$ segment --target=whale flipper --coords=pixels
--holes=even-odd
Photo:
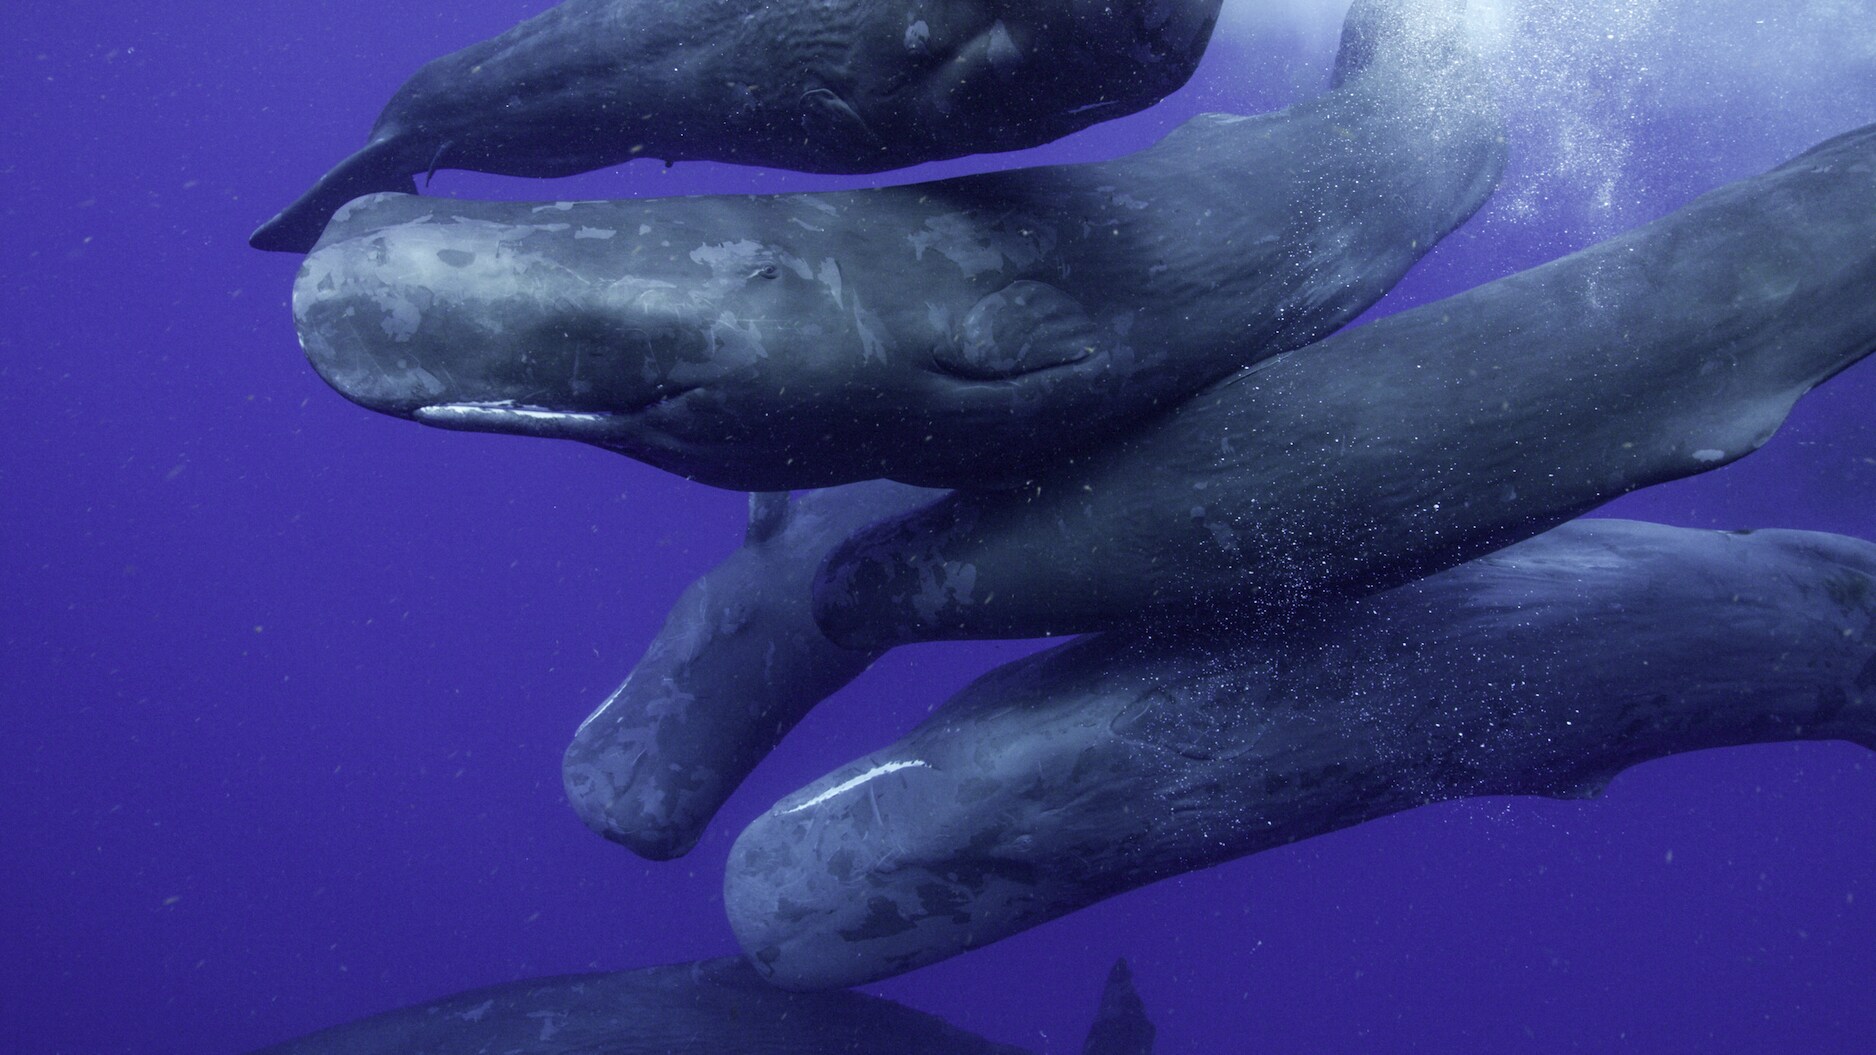
[[[1124,958],[1116,961],[1109,973],[1095,1020],[1084,1043],[1081,1055],[1152,1055],[1156,1030],[1145,1012],[1144,1004],[1134,986],[1127,962]]]
[[[767,541],[783,530],[789,520],[791,492],[786,491],[750,492],[748,519],[744,541],[747,546]]]
[[[365,195],[383,192],[417,194],[414,174],[404,169],[400,145],[390,138],[378,138],[336,165],[295,201],[255,230],[248,241],[251,247],[262,250],[307,253],[314,248],[331,217],[346,203]]]
[[[1107,343],[1097,324],[1075,298],[1051,284],[1022,279],[982,298],[967,312],[957,328],[954,343],[937,351],[936,363],[949,374],[971,380],[1006,380],[1048,368],[1082,362],[1103,350]]]
[[[808,91],[802,95],[802,129],[809,140],[848,152],[857,157],[886,151],[889,147],[874,131],[852,105],[831,89],[820,87]]]

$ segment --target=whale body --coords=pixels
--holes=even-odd
[[[1361,313],[1491,194],[1503,162],[1502,122],[1490,86],[1457,18],[1402,18],[1393,6],[1363,2],[1357,54],[1343,57],[1340,88],[1275,115],[1197,117],[1149,149],[1111,162],[1045,167],[858,192],[543,204],[440,201],[403,195],[368,196],[343,208],[301,270],[292,301],[301,341],[316,370],[342,394],[366,407],[439,427],[585,440],[707,484],[757,491],[809,488],[882,477],[929,487],[1013,487],[1250,362],[1313,342]],[[1457,0],[1410,5],[1409,10],[1452,13]]]
[[[1667,754],[1760,742],[1842,738],[1876,750],[1876,544],[1798,530],[1724,533],[1588,518],[1412,584],[1354,601],[1287,628],[1143,630],[1096,635],[999,668],[959,693],[906,737],[784,798],[740,835],[727,866],[726,908],[750,960],[777,984],[801,990],[861,983],[929,964],[1151,882],[1431,802],[1480,795],[1592,796],[1619,770]]]
[[[599,1055],[1027,1055],[1026,1049],[998,1044],[888,1000],[854,992],[795,994],[768,985],[743,959],[731,958],[628,971],[542,978],[479,989],[366,1018],[268,1048],[253,1055]],[[1110,973],[1087,1048],[1114,1055],[1150,1055],[1153,1033],[1123,960]]]
[[[445,168],[534,177],[566,176],[639,158],[717,161],[818,172],[866,173],[970,154],[1026,148],[1147,107],[1186,83],[1206,48],[1221,0],[1036,0],[1019,3],[1008,0],[567,0],[498,36],[430,62],[397,91],[375,123],[367,143],[251,236],[255,248],[305,253],[338,207],[365,193],[414,190],[412,176]]]
[[[1408,581],[1532,535],[1634,489],[1722,467],[1765,444],[1803,393],[1876,350],[1876,126],[1831,139],[1772,171],[1713,191],[1667,217],[1563,259],[1346,332],[1239,373],[1076,464],[1062,464],[1018,492],[965,493],[865,531],[834,552],[816,582],[816,616],[832,640],[855,649],[937,638],[1029,637],[1102,630],[1134,622],[1211,618],[1282,621],[1311,606]]]

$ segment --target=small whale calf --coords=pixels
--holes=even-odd
[[[251,236],[255,248],[305,253],[339,206],[374,191],[415,191],[412,177],[444,167],[534,177],[565,176],[638,158],[719,161],[820,172],[872,172],[963,155],[1030,147],[1149,106],[1187,82],[1208,45],[1221,0],[1028,0],[566,0],[503,34],[427,64],[394,95],[371,131],[369,142]]]
[[[995,1043],[888,1000],[854,992],[790,993],[769,985],[740,957],[622,972],[560,976],[483,988],[378,1015],[265,1049],[253,1055],[692,1055],[1034,1055],[1025,1049]],[[1111,970],[1085,1051],[1111,1055],[1151,1055],[1154,1034],[1123,960]]]
[[[707,484],[757,491],[818,487],[881,477],[929,487],[993,487],[1020,484],[1248,363],[1311,343],[1355,318],[1491,194],[1503,162],[1503,125],[1487,78],[1456,20],[1408,18],[1402,11],[1453,11],[1457,0],[1420,0],[1407,6],[1365,2],[1340,69],[1341,87],[1276,115],[1196,117],[1151,149],[1110,162],[1037,168],[858,192],[528,205],[372,195],[343,208],[303,267],[292,298],[301,341],[316,370],[342,394],[366,407],[439,427],[585,440]]]
[[[1282,621],[1301,608],[1409,581],[1532,535],[1634,489],[1728,465],[1765,444],[1802,394],[1876,349],[1876,125],[1829,140],[1770,172],[1711,192],[1665,218],[1571,256],[1345,333],[1239,373],[1087,458],[1060,466],[1019,491],[965,493],[865,531],[832,554],[816,584],[816,616],[832,640],[856,650],[937,638],[1035,637],[1202,616]]]
[[[689,852],[721,805],[756,765],[812,707],[862,673],[879,654],[846,650],[827,641],[812,618],[810,585],[821,562],[837,543],[869,524],[936,500],[943,492],[872,480],[797,497],[773,493],[753,494],[746,544],[684,591],[661,630],[623,685],[579,727],[565,755],[563,774],[568,799],[590,828],[650,859],[667,859]]]
[[[1805,531],[1716,532],[1583,519],[1483,558],[1284,629],[1117,632],[1084,639],[1000,668],[964,690],[903,739],[785,798],[741,834],[727,867],[726,909],[750,959],[777,984],[796,989],[848,986],[896,974],[982,945],[1143,884],[1432,802],[1478,795],[1591,796],[1618,770],[1672,753],[1777,740],[1846,739],[1876,749],[1876,543]]]

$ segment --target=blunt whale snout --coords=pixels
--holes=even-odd
[[[657,447],[655,413],[696,392],[724,401],[765,373],[764,364],[781,345],[778,323],[811,308],[828,295],[799,269],[780,266],[757,246],[686,251],[665,232],[586,228],[573,231],[574,244],[636,240],[630,272],[570,283],[562,264],[540,251],[534,236],[567,235],[571,225],[557,221],[557,206],[534,228],[435,219],[421,198],[378,194],[347,205],[305,264],[295,285],[293,307],[303,347],[318,373],[345,397],[370,409],[446,428],[583,440],[637,453],[647,443]]]

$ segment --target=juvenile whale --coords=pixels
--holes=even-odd
[[[255,248],[306,252],[336,208],[365,193],[414,189],[411,177],[443,167],[519,176],[563,176],[643,158],[729,162],[819,172],[865,173],[969,154],[1026,148],[1150,106],[1185,83],[1203,55],[1220,10],[1220,0],[831,0],[567,0],[498,36],[431,62],[394,93],[363,147],[250,238]]]
[[[1768,741],[1845,739],[1876,750],[1876,544],[1810,532],[1723,533],[1584,519],[1422,581],[1362,599],[1283,631],[1114,633],[1081,640],[1000,668],[963,691],[903,739],[785,798],[741,834],[727,866],[726,909],[747,954],[774,982],[796,990],[857,984],[929,964],[1153,881],[1436,801],[1480,795],[1591,796],[1621,769],[1672,753]]]
[[[1876,125],[1831,140],[1768,173],[1711,192],[1672,215],[1570,257],[1347,332],[1238,374],[1078,463],[1059,467],[1018,492],[963,494],[868,530],[836,550],[816,582],[816,617],[833,641],[859,649],[933,638],[1026,637],[1100,630],[1138,619],[1280,619],[1303,607],[1407,581],[1541,531],[1633,489],[1728,465],[1766,442],[1801,395],[1876,348]]]
[[[767,984],[739,957],[631,971],[544,978],[478,989],[339,1026],[254,1053],[265,1055],[743,1055],[1031,1055],[1024,1049],[998,1044],[883,998],[848,992],[804,994],[785,992]],[[1123,960],[1110,973],[1086,1050],[1122,1055],[1151,1055],[1152,1031]]]
[[[343,395],[369,408],[441,427],[581,439],[712,485],[780,491],[883,477],[923,486],[995,486],[1018,483],[1247,363],[1309,343],[1356,317],[1489,196],[1503,161],[1502,123],[1482,66],[1465,45],[1459,0],[1356,4],[1339,89],[1275,115],[1197,117],[1148,150],[1110,162],[1039,168],[859,192],[530,205],[369,196],[342,209],[302,269],[292,298],[299,335],[313,366]]]
[[[563,774],[567,797],[589,828],[651,859],[668,859],[689,851],[728,796],[807,711],[866,670],[879,653],[846,650],[827,641],[812,618],[810,588],[815,571],[832,547],[866,525],[935,500],[945,493],[886,481],[869,481],[799,496],[770,493],[753,495],[746,544],[684,591],[661,630],[622,686],[580,726],[564,757]]]

